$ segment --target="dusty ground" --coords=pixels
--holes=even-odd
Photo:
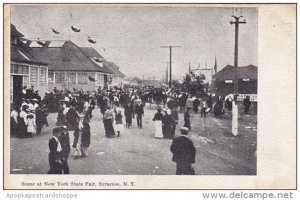
[[[154,117],[155,110],[150,110],[148,103],[145,109],[145,116],[143,122],[143,129],[137,128],[135,118],[133,122],[133,127],[129,129],[125,129],[120,138],[109,139],[104,136],[104,129],[102,121],[102,117],[98,108],[94,110],[94,116],[91,122],[91,134],[92,132],[91,144],[88,157],[75,160],[70,156],[68,160],[71,174],[105,174],[109,175],[113,174],[128,175],[171,175],[175,173],[175,164],[171,160],[172,155],[169,149],[172,141],[164,139],[158,139],[154,138],[154,127],[151,119]],[[192,129],[189,136],[193,141],[197,151],[195,168],[196,174],[201,175],[256,175],[256,158],[254,154],[256,148],[257,130],[256,115],[246,116],[242,114],[239,117],[239,134],[236,138],[231,135],[231,113],[227,113],[226,115],[218,119],[210,115],[205,119],[206,131],[204,125],[204,119],[201,119],[199,114],[193,114],[191,119]],[[55,125],[56,118],[56,114],[51,114],[48,116],[49,126],[44,128],[44,134],[38,137],[27,139],[11,138],[11,173],[24,174],[46,174],[49,168],[48,159],[48,141],[51,137],[52,129]],[[183,123],[183,115],[180,113],[180,122],[177,128],[176,135],[179,135],[179,129]],[[208,142],[202,138],[209,133],[211,138],[214,143]],[[72,143],[74,134],[70,133]]]

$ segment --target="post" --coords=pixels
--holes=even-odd
[[[172,83],[172,46],[170,46],[170,67],[169,71],[170,69],[169,76],[169,86],[171,89]]]
[[[169,48],[170,50],[170,62],[169,60],[170,64],[169,77],[169,87],[173,86],[172,85],[172,48],[177,47],[182,47],[180,46],[173,46],[169,45],[171,46],[162,46],[159,48]]]
[[[238,39],[239,29],[239,24],[244,24],[246,23],[245,19],[244,21],[238,21],[244,16],[235,17],[237,16],[232,16],[235,20],[236,21],[231,21],[230,24],[235,24],[235,41],[234,58],[234,67],[235,71],[234,84],[234,93],[237,94],[238,92],[238,45],[239,37]]]

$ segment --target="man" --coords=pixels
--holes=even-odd
[[[37,131],[36,134],[39,135],[40,135],[43,127],[44,125],[48,126],[48,122],[46,116],[46,115],[40,107],[37,107],[35,111],[36,117],[36,127],[37,125],[36,130]]]
[[[185,112],[184,115],[184,127],[186,127],[190,130],[191,129],[190,118],[190,113],[191,107],[187,107]]]
[[[67,162],[69,154],[70,154],[70,143],[69,134],[66,128],[67,127],[61,127],[61,136],[58,138],[60,143],[61,143],[62,151],[62,170],[63,174],[70,174],[69,169],[68,162]]]
[[[198,111],[198,108],[200,104],[200,100],[196,97],[193,102],[193,110],[197,115]]]
[[[49,161],[50,169],[48,173],[49,174],[62,174],[62,148],[61,143],[60,143],[58,138],[61,136],[61,128],[59,127],[53,129],[53,136],[49,141],[49,151],[50,149],[49,157]]]
[[[247,97],[243,100],[244,109],[244,113],[247,115],[249,114],[249,111],[251,103],[249,96],[245,96]]]
[[[137,104],[135,108],[135,113],[137,116],[137,124],[139,128],[142,128],[142,117],[144,114],[144,109],[142,103],[141,105],[141,101],[139,98],[137,101]]]
[[[176,128],[177,125],[179,120],[179,116],[176,108],[172,108],[174,109],[171,109],[171,118],[172,118],[174,123],[172,124],[171,133],[172,138],[174,137]]]
[[[170,148],[170,149],[173,154],[172,161],[176,163],[176,175],[195,175],[194,169],[192,168],[192,164],[196,162],[195,161],[196,151],[192,141],[188,138],[187,137],[189,129],[186,127],[182,127],[181,130],[181,136],[178,137],[174,139]]]

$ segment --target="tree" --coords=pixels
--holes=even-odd
[[[184,76],[183,86],[187,92],[188,92],[193,95],[205,96],[205,91],[206,87],[204,83],[205,78],[206,79],[204,74],[197,75],[193,72],[189,73],[191,74],[186,74],[185,78]]]

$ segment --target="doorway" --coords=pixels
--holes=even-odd
[[[13,75],[13,104],[19,106],[21,105],[22,101],[22,88],[23,80],[23,76],[17,75]]]

